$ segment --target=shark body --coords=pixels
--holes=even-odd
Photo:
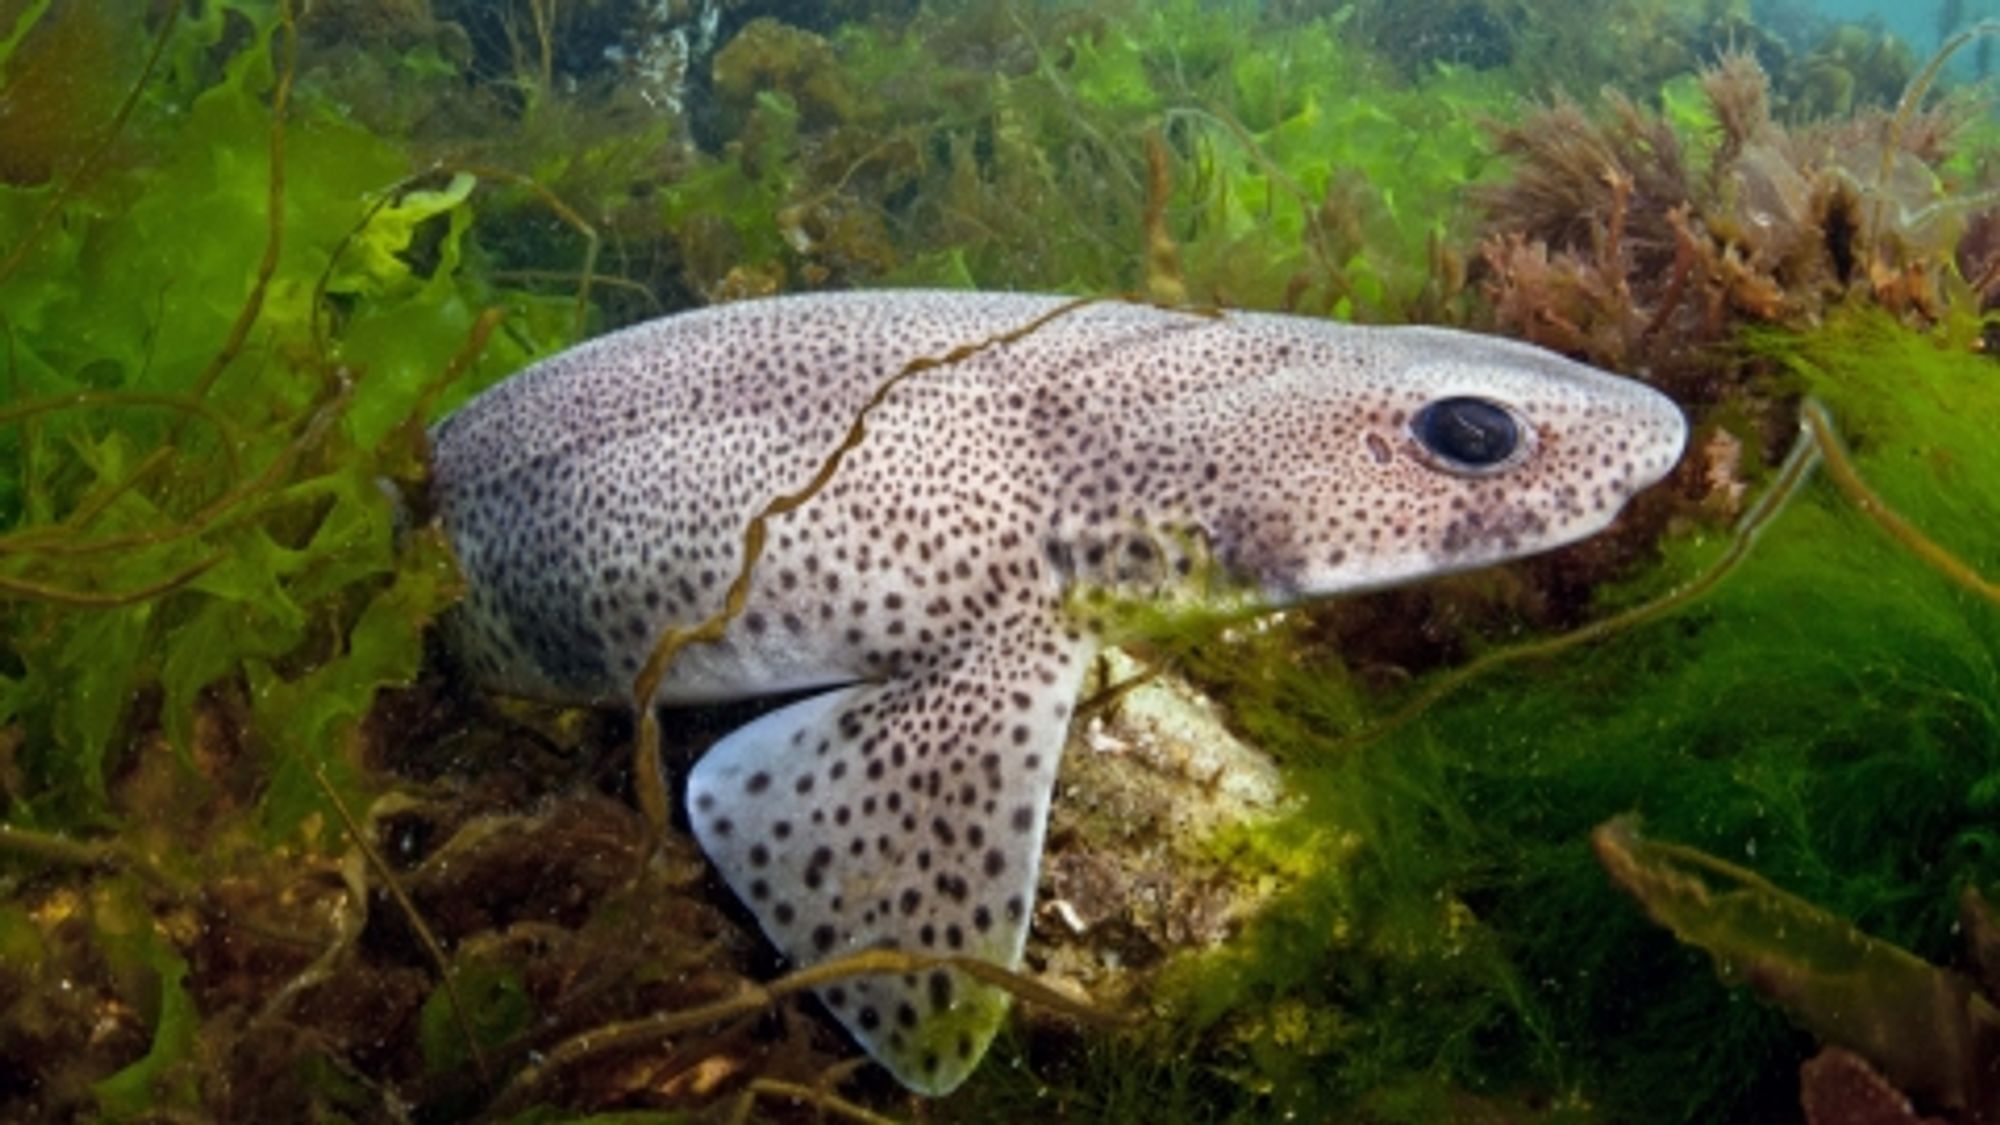
[[[1024,947],[1056,767],[1083,672],[1106,635],[1095,599],[1227,599],[1268,607],[1462,570],[1558,546],[1603,529],[1629,497],[1675,465],[1686,435],[1679,409],[1653,390],[1526,345],[1441,329],[1358,327],[1266,314],[1197,315],[1105,302],[1068,312],[1014,340],[902,380],[868,417],[867,435],[810,501],[771,522],[746,605],[721,642],[684,650],[652,703],[692,703],[822,688],[727,735],[697,762],[687,782],[688,818],[700,844],[785,957],[804,965],[870,946],[975,957],[1014,968]],[[715,613],[740,565],[744,526],[771,498],[808,482],[873,394],[911,362],[1014,331],[1059,307],[1060,298],[978,293],[870,292],[775,298],[681,314],[615,333],[550,358],[486,392],[434,431],[433,500],[470,585],[447,629],[468,668],[496,691],[623,705],[661,631]],[[851,979],[818,996],[866,1050],[913,1090],[946,1093],[971,1072],[1006,1014],[1006,994],[953,970]]]

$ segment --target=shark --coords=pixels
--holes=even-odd
[[[545,359],[480,394],[433,428],[432,506],[459,559],[469,593],[443,624],[464,668],[492,691],[584,703],[662,708],[780,695],[794,698],[720,738],[686,774],[684,810],[697,842],[782,956],[801,967],[867,948],[1021,965],[1060,754],[1088,666],[1117,636],[1119,605],[1220,606],[1254,612],[1491,565],[1591,536],[1677,464],[1687,435],[1681,410],[1654,389],[1526,344],[1444,328],[1356,326],[1282,314],[1188,312],[1114,300],[1066,308],[1062,297],[983,292],[865,291],[772,297],[680,313],[611,333]],[[818,999],[863,1049],[913,1092],[942,1096],[972,1073],[1008,1014],[1009,993],[954,967],[849,978],[817,989]],[[717,615],[745,558],[745,528],[774,498],[810,482],[866,412],[866,434],[800,504],[770,517],[743,602],[718,640],[681,650],[651,699],[633,700],[634,684],[663,632]]]

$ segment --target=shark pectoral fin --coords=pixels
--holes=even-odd
[[[995,644],[940,669],[825,693],[769,714],[725,737],[695,765],[688,784],[689,815],[699,842],[784,956],[803,966],[871,947],[978,959],[1018,968],[1027,932],[1055,772],[1085,660],[1085,644],[1053,628],[1012,645]],[[953,1090],[974,1068],[1007,1014],[1008,994],[954,970],[940,968],[917,973],[862,976],[818,989],[819,997],[869,1053],[912,1090],[935,1095]]]

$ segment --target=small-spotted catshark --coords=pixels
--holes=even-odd
[[[1056,771],[1077,691],[1105,631],[1079,594],[1281,605],[1457,571],[1556,547],[1604,529],[1628,498],[1670,471],[1686,439],[1682,414],[1660,393],[1528,345],[1443,329],[1357,327],[1264,313],[1202,315],[1109,301],[1064,312],[1029,332],[898,381],[866,417],[866,435],[807,502],[771,520],[745,603],[720,641],[682,650],[651,704],[693,703],[819,689],[728,734],[696,762],[685,786],[696,839],[784,956],[803,965],[867,947],[972,957],[1015,968],[1022,957]],[[1061,307],[1058,297],[946,292],[859,292],[759,300],[678,315],[613,333],[550,358],[486,392],[435,428],[433,501],[470,587],[447,627],[472,674],[497,691],[622,704],[663,631],[717,614],[743,560],[745,525],[774,497],[803,487],[843,442],[870,397],[918,360],[1010,334]],[[1006,1013],[1007,993],[953,969],[854,978],[817,995],[874,1058],[918,1092],[950,1092],[977,1064]]]

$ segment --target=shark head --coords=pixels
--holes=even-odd
[[[1518,342],[1438,328],[1344,329],[1326,349],[1285,349],[1282,361],[1176,405],[1180,420],[1196,419],[1207,464],[1190,506],[1218,561],[1274,603],[1384,587],[1554,549],[1604,530],[1633,495],[1662,479],[1679,461],[1688,429],[1676,404],[1647,386]]]

